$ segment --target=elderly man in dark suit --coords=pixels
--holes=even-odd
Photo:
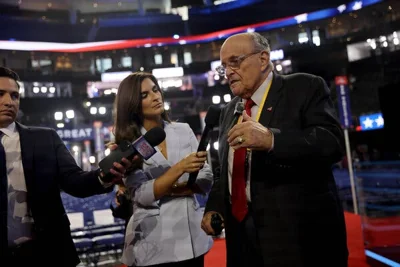
[[[60,196],[60,189],[76,197],[85,197],[106,192],[112,190],[112,183],[105,183],[101,180],[102,176],[102,171],[84,172],[76,163],[74,159],[60,138],[54,130],[46,128],[27,127],[15,121],[19,106],[20,98],[19,94],[18,75],[10,69],[0,67],[0,190],[0,242],[1,260],[13,266],[57,266],[72,267],[77,265],[79,261],[70,232],[69,221]],[[114,182],[121,179],[126,170],[133,164],[127,160],[123,159],[124,166],[118,163],[113,164],[117,170],[110,170],[115,176]]]
[[[347,267],[348,252],[346,241],[346,232],[343,211],[339,201],[331,166],[342,158],[344,150],[343,133],[335,114],[328,87],[321,77],[302,73],[284,76],[273,72],[274,67],[270,59],[270,47],[267,40],[258,33],[244,33],[229,37],[222,46],[220,53],[222,66],[216,69],[220,74],[226,76],[233,94],[237,96],[221,111],[219,142],[219,157],[221,164],[220,178],[215,182],[207,203],[202,223],[203,230],[210,234],[215,234],[211,224],[212,215],[217,214],[222,217],[226,235],[227,257],[227,266],[302,267],[322,266],[327,267]],[[236,124],[234,116],[235,105],[240,101],[244,102],[245,111]]]

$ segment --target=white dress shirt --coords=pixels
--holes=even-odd
[[[6,161],[8,188],[8,210],[7,214],[8,240],[9,246],[14,246],[31,239],[32,233],[33,219],[27,205],[27,190],[21,154],[20,140],[20,136],[16,128],[16,124],[12,123],[8,127],[0,129],[4,134],[1,140],[2,144],[3,144],[6,156]]]
[[[255,104],[251,109],[251,117],[254,119],[258,118],[257,117],[258,112],[263,100],[263,98],[265,91],[272,80],[273,76],[273,72],[270,72],[270,73],[265,80],[260,86],[254,93],[251,98],[255,103]],[[229,191],[231,195],[232,189],[232,178],[233,162],[234,152],[233,154],[233,150],[230,146],[228,156],[228,177]],[[251,202],[250,182],[251,172],[251,168],[248,168],[247,178],[246,183],[246,192],[247,202]],[[250,151],[249,160],[249,166],[251,166],[251,153]],[[244,99],[241,101],[245,101]]]

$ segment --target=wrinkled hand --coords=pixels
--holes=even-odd
[[[117,183],[121,181],[125,174],[128,169],[134,164],[141,159],[136,155],[131,161],[125,158],[121,158],[123,159],[121,160],[123,164],[116,162],[113,163],[114,168],[111,168],[110,171],[113,175],[114,177],[112,181],[112,183]],[[115,150],[118,146],[117,144],[112,144],[107,147],[111,150]],[[102,173],[100,173],[101,178],[102,177]]]
[[[178,163],[182,171],[186,173],[190,173],[198,171],[203,167],[207,159],[207,152],[203,151],[199,152],[194,152],[188,155],[184,158]]]
[[[204,215],[201,223],[201,227],[205,233],[206,233],[209,235],[215,235],[214,229],[212,228],[211,223],[211,219],[213,214],[218,214],[221,218],[222,222],[223,221],[223,217],[218,212],[212,211],[210,211],[205,214]],[[222,224],[223,229],[224,228],[224,224]]]
[[[272,146],[272,139],[273,135],[271,131],[253,119],[245,112],[243,112],[243,119],[242,123],[236,124],[228,133],[228,142],[231,147],[235,150],[244,147],[249,148],[253,150],[270,150]]]

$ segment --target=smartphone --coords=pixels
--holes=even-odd
[[[136,151],[133,147],[131,142],[127,141],[121,141],[116,149],[111,151],[109,155],[104,158],[99,162],[99,166],[104,175],[102,178],[103,181],[107,183],[107,182],[111,182],[114,177],[114,175],[109,170],[114,168],[113,163],[117,162],[123,165],[122,158],[126,158],[129,160],[131,160],[137,152]]]

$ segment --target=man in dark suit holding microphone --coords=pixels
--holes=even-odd
[[[221,111],[219,142],[219,159],[221,163],[221,177],[215,181],[207,203],[202,223],[203,230],[210,234],[215,234],[211,221],[212,215],[217,214],[222,217],[226,235],[227,257],[227,266],[304,267],[320,266],[329,267],[346,267],[348,255],[343,211],[339,201],[331,166],[342,158],[344,151],[344,144],[342,131],[335,114],[328,87],[322,78],[308,74],[301,73],[285,76],[273,72],[274,67],[270,59],[270,48],[267,40],[258,33],[245,33],[232,36],[225,41],[220,52],[222,66],[216,69],[221,76],[225,74],[235,98]],[[234,107],[240,101],[244,102],[245,110],[236,125],[234,121]]]
[[[114,169],[109,170],[115,177],[113,181],[103,181],[103,174],[100,170],[88,172],[82,171],[56,132],[52,129],[25,126],[15,121],[19,108],[20,99],[19,92],[18,75],[10,69],[0,67],[0,255],[3,263],[8,262],[15,267],[36,265],[72,267],[77,265],[79,261],[70,232],[69,221],[60,196],[60,190],[77,197],[86,197],[111,191],[113,183],[120,180],[132,163],[126,159],[122,159],[124,166],[118,163],[114,163]],[[50,261],[57,258],[57,262]],[[110,148],[115,149],[116,145]]]

